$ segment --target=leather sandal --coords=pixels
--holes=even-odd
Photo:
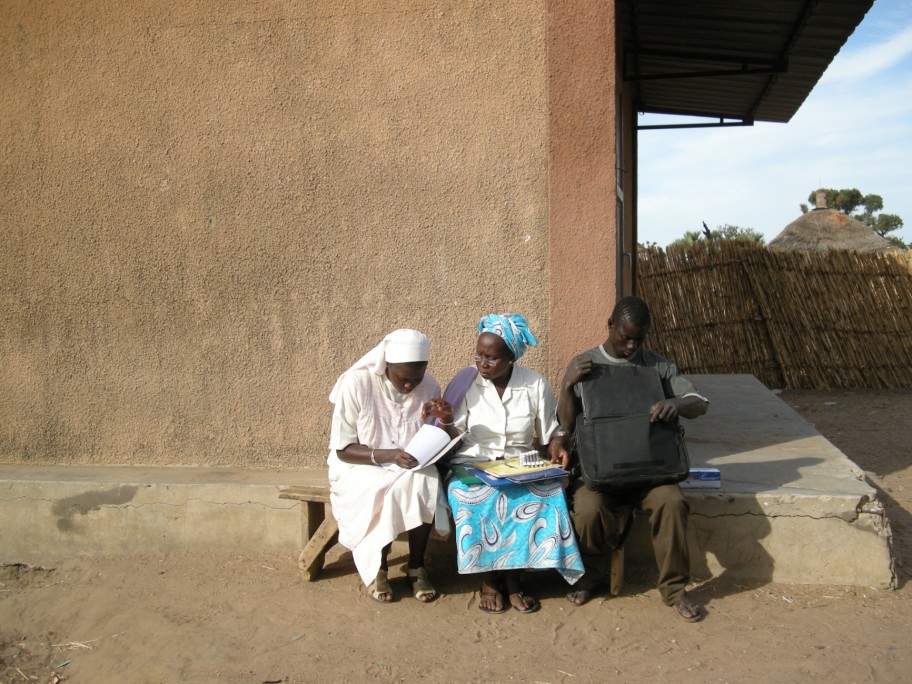
[[[429,603],[435,600],[439,594],[430,581],[426,570],[423,566],[418,569],[408,569],[408,576],[412,583],[413,593],[415,599],[422,603]]]
[[[591,589],[586,589],[582,588],[580,589],[575,589],[569,592],[565,596],[566,600],[576,606],[583,606],[591,600],[593,592]]]
[[[393,601],[394,596],[388,580],[387,570],[380,569],[377,574],[374,580],[368,587],[368,592],[373,600],[380,603],[389,603]],[[386,595],[389,598],[381,598]]]
[[[512,607],[520,613],[533,613],[537,611],[541,608],[541,604],[536,598],[519,591],[509,594],[509,600]]]
[[[503,594],[495,589],[489,587],[483,586],[481,592],[481,599],[479,602],[479,609],[483,612],[491,614],[503,614],[506,610],[503,601]],[[483,603],[486,599],[494,606],[500,605],[500,609],[494,608],[488,608],[483,605]]]
[[[685,593],[673,606],[678,615],[688,622],[699,622],[703,617],[702,608],[692,600]]]

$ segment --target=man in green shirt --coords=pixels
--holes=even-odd
[[[687,621],[695,622],[702,618],[702,608],[687,595],[685,589],[690,579],[690,566],[686,535],[689,507],[677,484],[618,490],[596,490],[588,488],[581,477],[571,483],[567,493],[572,505],[571,515],[577,536],[586,573],[566,598],[576,605],[585,604],[610,570],[610,556],[621,537],[618,520],[621,511],[639,507],[649,515],[652,543],[659,571],[658,586],[663,601]],[[651,323],[651,316],[646,302],[636,297],[625,297],[617,303],[608,322],[609,335],[604,343],[577,356],[569,363],[559,389],[558,416],[563,427],[571,432],[575,429],[577,416],[581,411],[579,382],[591,373],[595,365],[652,367],[658,372],[665,398],[652,405],[649,416],[652,422],[674,421],[678,417],[695,418],[706,413],[709,403],[677,369],[674,363],[646,349],[643,344]]]

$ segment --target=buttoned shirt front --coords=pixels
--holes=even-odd
[[[501,397],[491,381],[477,374],[459,407],[455,407],[454,421],[457,431],[466,432],[457,454],[450,459],[455,463],[467,463],[478,460],[490,460],[517,455],[533,448],[536,438],[541,445],[547,444],[559,427],[556,415],[556,403],[550,385],[540,374],[520,366],[514,366],[509,382]]]

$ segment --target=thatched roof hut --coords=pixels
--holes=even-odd
[[[899,247],[877,234],[867,225],[835,209],[826,208],[825,192],[817,191],[817,207],[792,222],[769,243],[768,248],[775,250],[795,250],[814,251],[849,250],[862,253],[895,250]]]

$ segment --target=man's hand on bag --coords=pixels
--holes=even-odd
[[[654,423],[657,422],[667,422],[675,419],[678,415],[678,407],[674,399],[667,399],[658,402],[653,405],[650,410],[650,421]]]

